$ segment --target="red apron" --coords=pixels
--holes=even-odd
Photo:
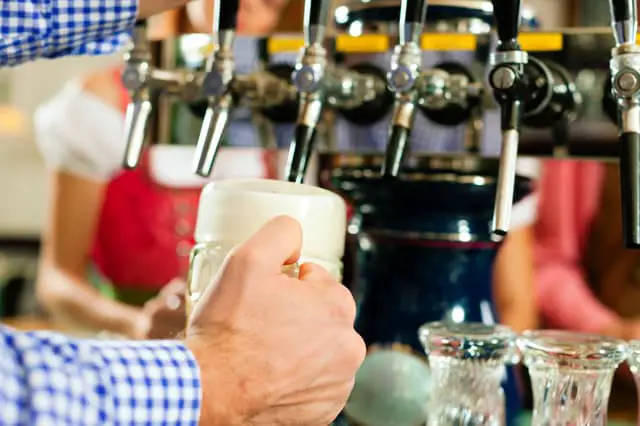
[[[150,155],[147,149],[143,154],[139,167],[133,170],[122,170],[108,185],[92,252],[92,260],[101,274],[111,282],[115,289],[139,291],[151,296],[176,277],[186,278],[189,264],[189,253],[194,244],[193,235],[201,187],[185,188],[168,188],[154,182],[150,173]],[[267,177],[273,176],[275,171],[275,152],[265,151]],[[122,89],[121,110],[125,111],[130,98],[120,81],[120,70],[115,70],[114,75]],[[144,301],[132,302],[137,304]]]

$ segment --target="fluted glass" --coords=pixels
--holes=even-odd
[[[501,383],[506,377],[506,365],[515,361],[515,334],[507,327],[496,325],[486,325],[479,323],[450,323],[435,322],[426,324],[420,328],[420,338],[427,354],[432,377],[430,396],[426,404],[427,426],[500,426],[505,424],[505,398]]]
[[[602,336],[561,331],[543,331],[527,331],[517,341],[524,363],[527,367],[531,378],[534,401],[532,426],[603,426],[607,424],[607,409],[613,376],[620,363],[626,358],[627,347],[624,341]]]

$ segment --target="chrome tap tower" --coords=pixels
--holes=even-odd
[[[620,177],[622,194],[623,232],[626,246],[630,248],[640,248],[640,49],[636,44],[636,36],[638,28],[637,15],[637,4],[635,0],[610,0],[611,22],[616,45],[612,50],[610,64],[612,92],[617,104],[618,113]]]

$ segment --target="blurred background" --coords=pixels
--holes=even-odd
[[[32,116],[37,107],[58,92],[65,83],[92,70],[103,69],[121,62],[121,54],[107,57],[69,58],[53,61],[41,61],[24,65],[16,68],[0,70],[0,196],[2,213],[0,217],[0,288],[3,294],[1,313],[5,316],[14,316],[20,313],[33,313],[36,309],[32,288],[47,197],[47,185],[43,162],[34,140]],[[554,28],[580,25],[591,26],[608,26],[608,3],[600,0],[529,0],[526,4],[536,11],[544,28]],[[279,32],[300,32],[303,6],[302,0],[291,0],[281,18],[278,28]],[[343,2],[336,1],[335,8]]]
[[[50,184],[41,151],[36,144],[33,122],[33,115],[37,108],[58,93],[66,83],[95,70],[103,70],[122,64],[122,52],[108,57],[78,58],[68,58],[54,61],[41,61],[14,68],[0,70],[0,317],[23,329],[48,328],[52,326],[43,319],[44,310],[36,301],[36,283],[41,239],[48,207],[48,195]],[[542,28],[549,30],[570,27],[609,27],[608,2],[603,0],[525,0],[526,6],[535,12]],[[289,0],[275,31],[281,33],[294,33],[302,31],[303,0]],[[165,38],[169,32],[168,28],[177,15],[170,13],[155,19],[151,26],[151,38],[160,39]],[[628,417],[635,418],[635,400],[633,387],[625,386],[622,390],[633,409],[624,408],[624,414],[633,413]],[[345,0],[336,0],[333,8],[339,7]],[[79,204],[76,209],[84,209]]]

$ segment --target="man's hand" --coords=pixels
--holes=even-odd
[[[157,296],[146,303],[142,309],[134,326],[132,334],[134,338],[143,339],[174,339],[184,330],[186,323],[186,312],[185,305],[186,283],[181,279],[177,279],[172,281],[164,287]]]
[[[282,273],[281,266],[298,261],[302,239],[301,228],[295,220],[287,217],[278,217],[267,224],[250,239],[233,251],[196,306],[188,327],[186,343],[192,350],[200,364],[203,387],[203,403],[201,424],[216,426],[283,425],[328,425],[343,408],[352,388],[355,374],[365,356],[365,344],[354,330],[355,304],[350,292],[320,266],[309,264],[301,265],[299,278],[292,278]]]

